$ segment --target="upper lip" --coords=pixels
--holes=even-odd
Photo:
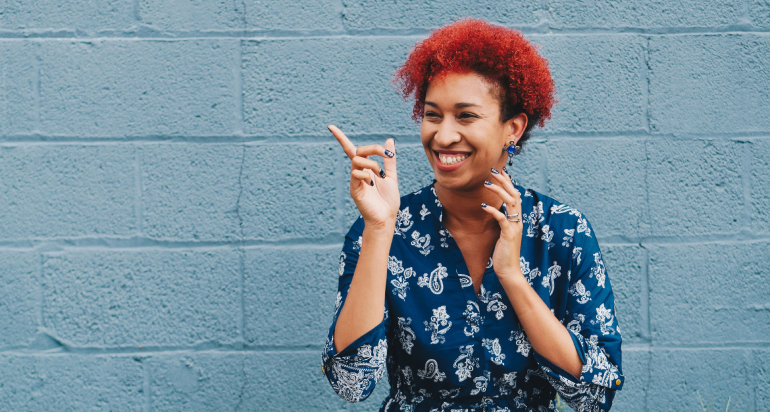
[[[459,151],[447,150],[434,150],[434,152],[445,155],[460,155],[469,154],[470,152]]]

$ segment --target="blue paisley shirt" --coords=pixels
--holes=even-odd
[[[384,320],[337,354],[333,342],[333,333],[354,273],[361,246],[364,222],[360,214],[346,235],[339,263],[339,281],[334,314],[322,356],[322,369],[335,392],[347,401],[356,402],[366,399],[387,370],[391,391],[380,407],[380,411],[447,411],[554,411],[556,392],[576,412],[609,410],[616,390],[621,389],[625,379],[621,372],[621,336],[614,310],[614,297],[599,247],[590,223],[580,211],[530,189],[514,184],[522,195],[523,234],[521,248],[521,269],[531,286],[568,330],[584,365],[580,376],[576,377],[547,360],[533,349],[493,268],[491,254],[477,295],[462,254],[451,234],[442,224],[442,206],[434,190],[435,178],[430,185],[402,197],[388,263]]]

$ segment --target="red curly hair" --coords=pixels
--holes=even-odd
[[[497,86],[501,105],[501,121],[506,121],[522,112],[527,114],[528,124],[520,142],[525,140],[535,123],[543,127],[546,119],[550,119],[552,106],[556,103],[555,88],[548,66],[548,61],[538,54],[534,45],[524,38],[521,32],[503,27],[492,25],[480,19],[463,19],[432,32],[430,36],[415,45],[404,64],[395,73],[394,80],[405,100],[414,93],[415,102],[412,117],[416,122],[424,117],[424,103],[429,83],[438,77],[453,72],[475,72],[490,80]]]

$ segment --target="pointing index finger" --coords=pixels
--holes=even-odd
[[[328,128],[341,145],[343,150],[350,159],[356,156],[356,147],[345,135],[340,129],[333,125],[328,125]]]

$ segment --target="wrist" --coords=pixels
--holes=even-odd
[[[376,235],[380,236],[385,235],[391,236],[395,233],[396,221],[395,219],[389,219],[385,221],[373,222],[365,222],[364,231]]]
[[[529,286],[529,282],[528,282],[523,274],[520,269],[513,269],[515,270],[500,272],[502,273],[496,273],[501,283],[506,283],[512,286],[517,287]]]

